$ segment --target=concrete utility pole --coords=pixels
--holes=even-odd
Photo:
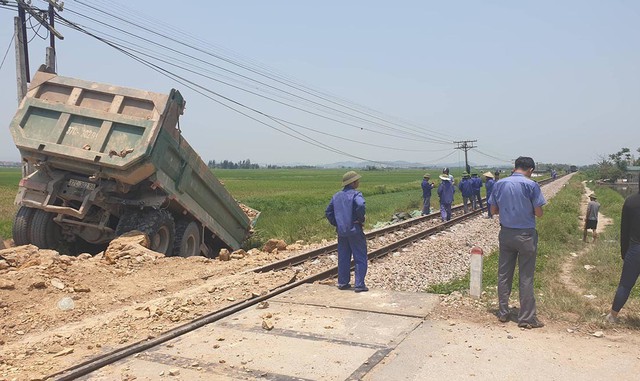
[[[27,85],[30,81],[29,58],[26,28],[26,13],[27,13],[48,29],[50,34],[50,46],[47,48],[45,66],[47,71],[54,73],[56,72],[55,57],[55,38],[65,39],[54,27],[55,8],[59,11],[63,11],[63,3],[58,4],[58,0],[45,0],[50,4],[47,13],[34,7],[23,0],[17,0],[18,8],[18,17],[14,18],[16,58],[16,68],[17,90],[18,102],[20,102],[26,93],[27,89]],[[46,20],[46,14],[49,18],[49,21]]]
[[[472,144],[478,141],[476,140],[465,140],[463,141],[457,141],[453,142],[458,146],[454,148],[464,150],[465,156],[465,169],[467,173],[470,173],[470,167],[468,163],[468,155],[467,153],[470,149],[478,147]]]

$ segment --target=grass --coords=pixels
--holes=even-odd
[[[334,193],[341,189],[341,178],[346,169],[336,169],[226,170],[216,169],[213,173],[223,182],[232,195],[242,202],[262,212],[251,245],[257,245],[269,238],[278,238],[290,242],[301,240],[314,242],[335,237],[335,229],[329,225],[324,217],[324,211]],[[364,229],[370,229],[377,222],[390,220],[394,213],[421,209],[422,198],[421,183],[425,170],[373,170],[358,172],[363,175],[359,189],[365,197],[367,208],[367,217]],[[432,209],[440,208],[435,188],[431,199]],[[426,170],[432,175],[432,181],[438,184],[439,169]],[[461,202],[460,192],[456,192],[455,204]],[[462,170],[452,173],[459,180]]]
[[[602,206],[600,211],[613,219],[614,223],[606,229],[595,244],[587,244],[582,243],[582,232],[583,222],[579,220],[581,196],[583,192],[582,177],[576,176],[544,207],[544,216],[538,220],[539,243],[534,286],[539,311],[546,318],[576,322],[601,323],[603,313],[608,312],[620,276],[621,264],[619,249],[619,225],[620,213],[623,197],[613,190],[605,187],[597,187],[595,191]],[[498,252],[496,250],[485,257],[483,265],[483,287],[487,294],[486,301],[490,303],[497,300],[497,282]],[[576,293],[560,281],[563,264],[571,258],[570,253],[576,253],[586,248],[591,245],[590,249],[576,260],[571,277],[581,291]],[[469,274],[464,277],[447,283],[432,286],[427,291],[441,293],[467,290],[469,286]],[[623,310],[629,315],[637,317],[640,313],[640,289],[636,288]],[[517,300],[518,296],[516,270],[512,300]],[[640,327],[638,320],[630,319],[630,326]],[[596,268],[588,271],[583,266],[588,264]],[[585,298],[589,294],[596,295],[595,299]]]
[[[11,234],[13,218],[17,210],[17,206],[14,205],[14,201],[18,187],[18,183],[21,178],[21,171],[18,169],[4,168],[0,168],[0,237],[3,239],[7,239],[11,237],[12,233]]]

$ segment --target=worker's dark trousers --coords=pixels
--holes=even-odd
[[[626,302],[640,274],[640,244],[631,244],[625,255],[620,281],[615,295],[612,307],[613,311],[619,312]]]
[[[365,278],[367,271],[367,245],[365,236],[361,229],[358,234],[344,237],[338,236],[338,286],[343,286],[349,284],[350,280],[350,273],[351,261],[352,255],[355,265],[355,287],[365,287]]]

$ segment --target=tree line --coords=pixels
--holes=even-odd
[[[605,156],[601,156],[599,162],[590,169],[594,170],[599,178],[614,182],[618,179],[627,177],[627,170],[629,166],[640,166],[640,148],[635,149],[639,156],[635,156],[633,152],[628,148],[625,147],[617,152]]]

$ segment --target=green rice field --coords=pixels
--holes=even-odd
[[[333,238],[335,234],[333,227],[324,219],[324,211],[333,194],[341,188],[341,177],[348,169],[237,169],[233,170],[217,169],[213,172],[225,185],[232,195],[241,202],[261,212],[253,238],[247,243],[247,247],[257,247],[270,238],[283,239],[289,243],[301,240],[312,242]],[[421,209],[422,193],[420,185],[425,171],[415,169],[409,170],[367,170],[361,171],[360,189],[365,197],[367,208],[367,219],[365,228],[370,229],[377,222],[390,220],[394,213]],[[20,169],[0,169],[0,234],[4,239],[11,237],[11,224],[17,208],[13,204],[20,175]],[[430,173],[434,182],[438,185],[440,169],[432,169],[426,171]],[[432,209],[438,208],[438,198],[434,188],[432,199]],[[451,172],[458,181],[462,172],[461,170]],[[457,191],[455,203],[461,202],[461,195]]]

